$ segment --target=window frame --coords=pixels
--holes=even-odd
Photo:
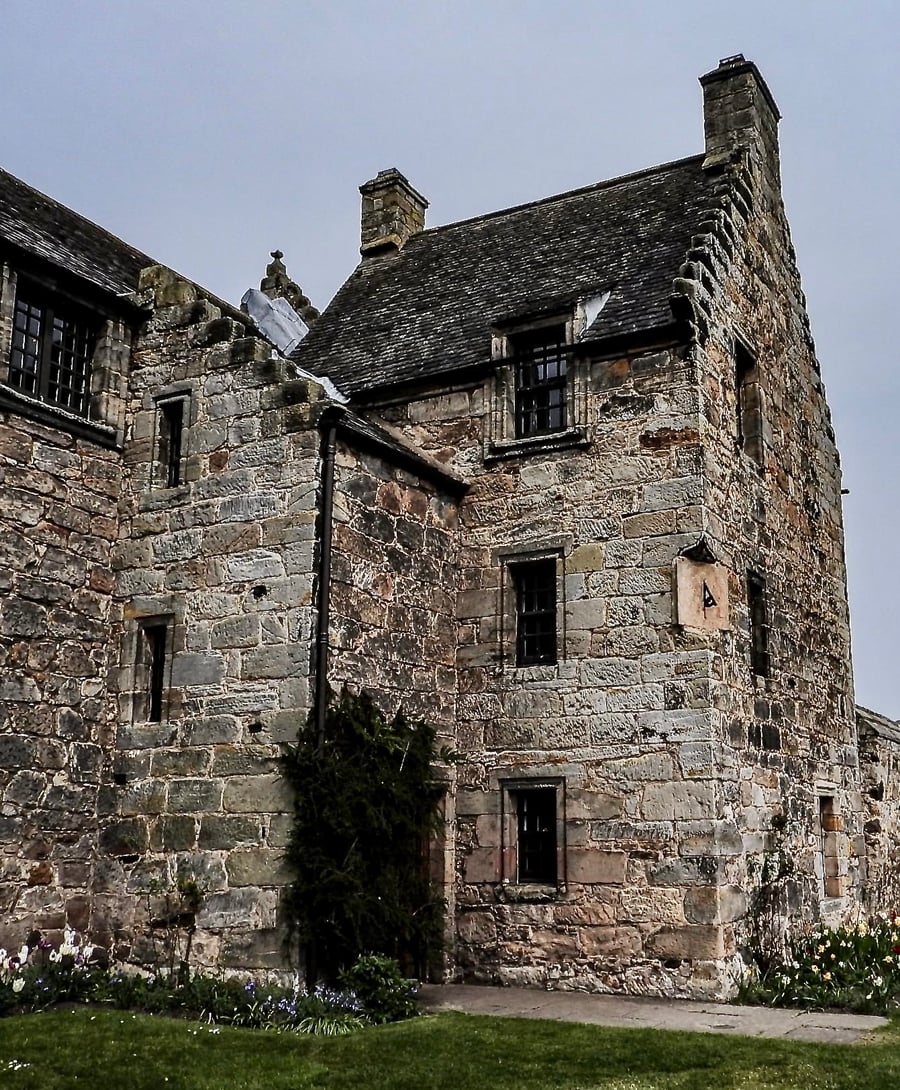
[[[756,677],[767,678],[771,676],[771,650],[769,636],[769,614],[768,587],[765,575],[750,568],[746,575],[750,664],[751,673]]]
[[[528,896],[530,890],[540,897],[545,896],[548,890],[564,890],[566,885],[566,825],[565,821],[566,789],[565,778],[554,776],[534,776],[500,780],[502,842],[501,847],[502,869],[501,878],[503,885],[518,887]],[[529,797],[535,800],[544,795],[543,817],[552,816],[552,828],[543,830],[538,834],[549,841],[536,850],[545,856],[546,870],[541,867],[523,872],[521,853],[522,823],[521,801]]]
[[[87,309],[19,275],[16,279],[11,312],[11,330],[7,354],[5,384],[10,390],[49,407],[88,420],[91,413],[93,362],[104,323]],[[35,332],[20,327],[19,318],[24,311],[28,325],[31,313],[41,316],[39,330]],[[14,375],[33,376],[33,386],[14,380]],[[59,358],[67,352],[73,365],[65,368]],[[78,383],[64,385],[64,374],[78,377]],[[33,372],[25,366],[26,358],[34,361]],[[35,342],[35,351],[28,352],[29,339]],[[74,346],[65,348],[68,339],[74,339]],[[68,391],[68,395],[60,398],[59,391]],[[50,393],[55,385],[57,396]],[[61,341],[54,335],[61,333]],[[76,396],[79,403],[72,404]]]
[[[739,449],[762,469],[765,460],[763,410],[760,371],[757,357],[742,337],[735,336],[733,346],[734,379],[735,387],[736,444]]]
[[[180,389],[166,392],[155,397],[154,452],[153,485],[159,489],[181,489],[186,483],[187,439],[191,421],[192,391]],[[173,445],[172,425],[177,422],[178,427]]]
[[[571,404],[570,375],[573,347],[567,337],[567,327],[565,322],[509,334],[510,359],[514,380],[514,439],[527,440],[564,433],[570,426]],[[542,427],[538,422],[539,415],[546,415],[547,421]],[[556,405],[553,397],[558,394]]]
[[[560,651],[558,565],[559,553],[550,555],[509,559],[507,563],[513,593],[515,661],[516,667],[541,666],[553,666],[558,664]],[[551,595],[551,603],[543,606],[530,606],[528,596],[540,598]],[[531,652],[527,650],[529,642],[536,642],[542,650]],[[552,618],[552,625],[546,625],[547,620]]]
[[[171,670],[173,654],[174,617],[166,615],[139,618],[137,625],[133,717],[133,721],[154,725],[161,725],[167,721],[169,711]]]
[[[588,358],[577,351],[576,331],[580,326],[577,306],[574,311],[558,311],[529,320],[507,319],[492,329],[490,355],[495,369],[486,390],[488,408],[483,436],[485,462],[571,447],[588,448]],[[523,435],[519,363],[533,360],[533,354],[522,350],[552,341],[565,355],[565,381],[554,375],[551,385],[564,391],[564,404],[559,407],[560,416],[551,427],[537,429]],[[524,387],[532,390],[544,387],[540,384]]]

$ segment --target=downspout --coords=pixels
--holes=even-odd
[[[328,686],[327,682],[329,645],[333,504],[337,422],[333,413],[329,413],[322,435],[321,454],[321,486],[319,502],[320,542],[318,565],[317,625],[315,647],[314,712],[317,746],[320,751],[324,744]]]

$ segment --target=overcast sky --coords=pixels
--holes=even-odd
[[[451,222],[699,152],[703,140],[699,75],[738,51],[758,63],[782,111],[781,140],[785,198],[843,460],[857,700],[892,716],[900,716],[900,573],[897,568],[898,495],[896,314],[900,281],[900,139],[899,4],[892,0],[846,2],[669,0],[374,2],[255,0],[0,0],[0,64],[4,125],[2,166],[233,302],[260,279],[271,248],[284,250],[289,271],[321,309],[358,261],[359,184],[394,165],[430,200],[429,225]]]

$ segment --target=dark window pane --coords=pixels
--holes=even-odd
[[[517,844],[518,882],[556,883],[557,877],[556,789],[552,788],[536,788],[516,791],[514,795],[517,814]]]
[[[552,558],[514,565],[511,569],[516,592],[517,664],[556,663],[557,653],[556,630],[556,560]]]
[[[768,638],[768,625],[765,578],[757,573],[749,572],[747,578],[750,631],[750,648],[751,668],[754,675],[768,677],[770,669],[770,662]]]
[[[167,631],[167,626],[163,624],[145,625],[142,630],[146,648],[148,713],[146,718],[151,722],[158,722],[162,721]]]
[[[569,348],[565,342],[565,331],[562,326],[533,334],[521,335],[512,338],[514,364],[516,371],[516,436],[521,437],[563,430],[566,426],[567,366]]]
[[[15,305],[8,380],[10,385],[73,412],[84,415],[87,409],[90,380],[90,365],[94,347],[93,329],[85,318],[69,314],[54,304],[35,301],[19,291]]]
[[[162,470],[165,487],[175,487],[182,482],[181,469],[185,400],[181,398],[175,400],[159,403],[159,460]]]

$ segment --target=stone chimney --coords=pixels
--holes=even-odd
[[[379,172],[376,177],[359,187],[362,197],[361,220],[361,254],[366,257],[402,248],[409,238],[424,229],[427,200],[413,188],[403,174],[395,168]]]
[[[739,148],[749,153],[752,166],[766,175],[776,188],[780,188],[780,171],[777,127],[781,115],[770,91],[755,64],[739,54],[720,61],[717,68],[699,78],[704,92],[704,123],[706,147],[705,169],[713,169],[727,165]]]

